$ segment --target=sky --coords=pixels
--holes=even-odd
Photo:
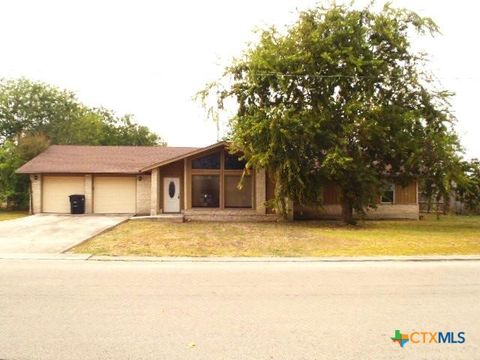
[[[121,114],[133,114],[138,122],[156,132],[172,146],[204,146],[217,141],[217,130],[199,103],[193,100],[193,96],[208,82],[218,79],[226,65],[235,57],[240,55],[248,42],[255,41],[254,29],[275,25],[280,27],[293,23],[299,10],[315,6],[319,2],[311,0],[201,0],[152,1],[146,0],[125,1],[93,0],[0,0],[0,32],[2,39],[0,50],[0,78],[24,77],[49,83],[74,91],[81,101],[90,106],[103,106]],[[478,112],[480,72],[477,66],[480,54],[478,20],[479,4],[473,0],[392,0],[394,6],[407,8],[434,19],[440,27],[442,34],[434,38],[413,39],[415,47],[430,53],[431,69],[438,78],[442,87],[457,93],[451,104],[458,121],[457,129],[468,158],[480,156],[480,125]],[[357,7],[366,1],[356,1]]]

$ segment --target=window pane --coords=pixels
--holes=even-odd
[[[193,175],[192,178],[192,207],[219,207],[219,176],[213,175],[214,176],[200,175]]]
[[[384,191],[381,197],[381,202],[384,203],[393,203],[394,201],[394,185],[392,185],[385,191]]]
[[[225,207],[232,208],[252,208],[252,183],[251,176],[245,176],[242,189],[240,191],[237,187],[240,181],[241,176],[225,176]]]
[[[245,167],[246,162],[243,160],[239,160],[238,156],[233,154],[226,153],[225,156],[225,169],[230,170],[234,170],[238,169],[239,170],[243,170]]]
[[[220,169],[220,153],[218,152],[192,160],[192,168],[195,169]]]

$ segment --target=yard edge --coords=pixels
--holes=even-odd
[[[125,219],[116,224],[113,225],[105,228],[97,232],[85,239],[84,239],[77,243],[68,247],[60,252],[60,254],[64,254],[68,252],[74,248],[81,245],[86,242],[100,235],[109,231],[110,231],[116,227],[129,221],[130,221],[131,217],[129,217]]]

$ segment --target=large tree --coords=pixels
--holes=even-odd
[[[425,55],[412,50],[410,39],[413,34],[434,34],[439,30],[433,21],[407,10],[394,8],[388,5],[376,12],[371,6],[358,10],[345,6],[332,5],[328,8],[319,7],[300,13],[296,23],[282,32],[273,27],[262,31],[258,42],[252,45],[227,68],[222,79],[207,86],[199,95],[205,99],[214,94],[221,110],[226,99],[233,99],[238,104],[238,110],[230,122],[232,146],[245,154],[248,167],[266,167],[276,180],[275,203],[278,210],[287,213],[286,198],[304,204],[321,204],[322,188],[329,183],[336,183],[341,191],[342,212],[345,223],[354,223],[353,211],[363,214],[370,207],[376,207],[381,190],[393,182],[405,184],[419,177],[426,169],[422,164],[426,147],[442,147],[444,141],[454,141],[453,120],[448,111],[448,92],[435,91],[424,65]],[[431,132],[435,133],[434,144],[426,144],[427,137]]]

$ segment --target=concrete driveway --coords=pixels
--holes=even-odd
[[[0,253],[58,253],[80,242],[93,236],[98,233],[117,225],[128,218],[128,216],[81,215],[53,215],[41,214],[12,220],[4,221],[0,221]]]

